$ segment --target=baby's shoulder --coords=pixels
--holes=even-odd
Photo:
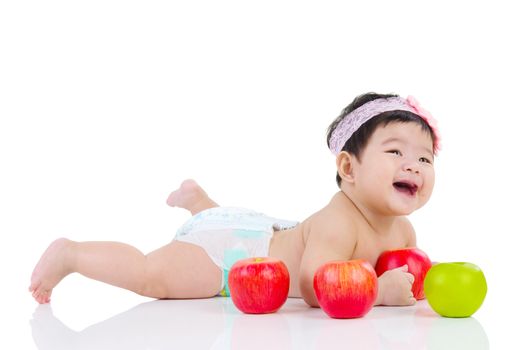
[[[356,236],[357,228],[357,223],[352,216],[348,215],[337,209],[329,207],[327,207],[312,215],[306,222],[306,230],[310,235],[323,236],[327,239],[346,239],[348,240]]]

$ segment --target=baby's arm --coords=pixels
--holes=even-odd
[[[338,225],[326,225],[322,223],[312,222],[301,263],[300,272],[300,288],[301,294],[306,303],[313,307],[319,307],[313,286],[313,280],[316,270],[326,262],[338,260],[349,260],[352,255],[356,242],[356,235],[349,232],[342,232],[343,228],[338,228]]]
[[[375,305],[399,305],[403,306],[408,305],[413,305],[416,301],[411,290],[414,280],[414,276],[408,272],[408,267],[406,265],[392,270],[386,271],[383,275],[378,278],[378,296]],[[416,235],[411,223],[407,218],[402,218],[402,231],[404,235],[406,244],[405,247],[416,247]]]
[[[300,273],[300,288],[301,294],[306,303],[314,307],[319,307],[319,306],[313,287],[313,280],[316,270],[326,262],[338,260],[349,260],[353,257],[357,241],[357,236],[354,230],[345,231],[342,227],[350,227],[341,223],[337,220],[314,220],[312,223],[301,262]],[[407,272],[407,266],[387,271],[378,278],[378,295],[374,305],[412,305],[416,302],[411,290],[414,276]],[[415,246],[415,236],[413,231],[408,240],[409,246]]]

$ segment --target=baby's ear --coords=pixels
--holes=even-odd
[[[338,173],[342,180],[346,182],[353,183],[354,181],[354,161],[355,157],[347,152],[343,151],[337,155],[336,160],[336,164]]]

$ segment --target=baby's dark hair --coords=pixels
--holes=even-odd
[[[341,150],[349,153],[357,157],[361,162],[361,155],[374,131],[380,126],[385,126],[391,123],[397,122],[404,123],[413,122],[419,124],[423,130],[430,134],[433,144],[435,141],[435,136],[433,131],[429,125],[418,115],[408,111],[400,110],[390,111],[381,113],[367,121],[356,131],[352,135],[346,142]],[[330,139],[335,129],[343,119],[353,111],[368,102],[382,98],[399,97],[395,94],[379,94],[371,92],[357,96],[348,106],[344,108],[339,116],[332,122],[327,131],[327,144],[330,148]],[[340,188],[342,179],[337,172],[336,181]]]

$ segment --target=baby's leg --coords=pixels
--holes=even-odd
[[[35,298],[40,304],[49,302],[52,289],[69,273],[78,272],[87,277],[136,292],[141,295],[156,298],[200,298],[211,297],[217,294],[221,289],[222,271],[212,261],[201,247],[184,242],[174,241],[146,256],[134,247],[119,242],[75,242],[64,239],[59,239],[51,244],[36,266],[32,276],[30,290]]]
[[[192,215],[194,215],[206,209],[220,206],[208,197],[207,193],[193,180],[189,179],[182,182],[178,190],[172,192],[167,199],[167,204],[172,207],[176,206],[190,211]]]

